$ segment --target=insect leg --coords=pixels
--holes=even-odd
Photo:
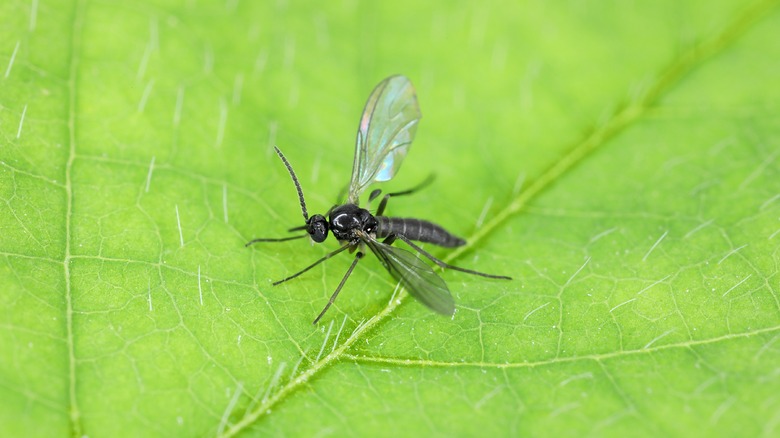
[[[510,280],[513,278],[506,276],[489,274],[471,270],[448,264],[442,261],[425,251],[403,235],[394,235],[399,239],[403,241],[415,250],[429,259],[440,267],[489,278]]]
[[[360,259],[364,256],[363,252],[358,251],[351,265],[327,303],[323,309],[313,322],[313,324],[317,324],[317,323],[326,312],[335,300],[340,291],[344,285],[347,279],[351,274]],[[347,248],[346,244],[345,246],[341,248]]]
[[[346,249],[350,247],[349,245],[345,245],[332,252],[327,254],[312,264],[300,271],[290,276],[278,281],[274,282],[273,285],[275,286],[282,283],[294,278],[306,272],[317,265],[334,256],[342,252]]]
[[[302,235],[294,236],[283,238],[256,238],[251,240],[245,244],[245,247],[249,247],[251,245],[255,243],[262,242],[280,242],[298,239],[303,238],[308,236],[308,234],[304,234]]]
[[[382,215],[389,199],[390,198],[396,196],[408,195],[418,191],[428,185],[432,182],[434,178],[433,174],[431,174],[421,183],[414,187],[410,189],[404,191],[392,193],[385,194],[385,195],[380,202],[375,215],[380,216]],[[372,192],[372,196],[375,197],[379,196],[379,192],[378,194],[377,191]]]

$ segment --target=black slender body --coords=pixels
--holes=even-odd
[[[401,218],[381,216],[377,216],[378,227],[376,233],[377,238],[385,238],[391,235],[402,236],[406,237],[411,240],[436,244],[437,245],[450,248],[464,245],[466,241],[450,233],[439,225],[428,221],[412,218]]]
[[[370,235],[374,235],[378,225],[377,219],[367,210],[359,207],[353,204],[345,204],[332,208],[328,215],[329,221],[328,227],[335,237],[341,242],[348,242],[353,245],[359,242],[360,238],[356,231],[362,231]]]
[[[445,247],[456,247],[464,245],[465,241],[432,222],[411,218],[398,218],[383,216],[389,198],[412,194],[430,182],[431,178],[411,189],[384,194],[374,214],[358,206],[360,195],[373,183],[387,181],[395,175],[414,138],[421,115],[414,89],[409,79],[401,75],[393,75],[379,83],[368,98],[359,123],[352,172],[346,204],[335,206],[325,215],[315,214],[310,216],[307,210],[302,188],[292,167],[278,147],[273,148],[287,169],[295,186],[305,224],[288,229],[293,232],[302,231],[299,235],[282,238],[256,238],[248,242],[246,246],[261,242],[281,242],[308,237],[315,243],[325,242],[330,231],[342,245],[294,274],[272,284],[277,285],[297,277],[325,261],[345,251],[356,254],[350,266],[323,309],[313,322],[316,324],[332,304],[357,264],[364,256],[367,248],[376,256],[391,276],[413,296],[434,311],[446,315],[454,315],[455,303],[445,282],[418,256],[423,256],[440,267],[492,279],[511,279],[506,276],[488,274],[454,266],[436,258],[417,245],[414,241],[431,243]],[[418,255],[392,244],[399,240],[415,251]],[[378,188],[370,193],[368,203],[378,198],[382,192]]]
[[[410,240],[431,243],[444,247],[456,247],[465,244],[465,240],[453,235],[440,226],[428,221],[412,218],[399,218],[383,216],[374,216],[367,210],[352,204],[346,204],[333,208],[329,214],[329,228],[338,240],[355,244],[361,240],[355,230],[362,231],[376,238],[386,238],[392,236],[403,236]]]

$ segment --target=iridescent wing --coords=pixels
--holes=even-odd
[[[357,205],[359,196],[370,183],[390,180],[395,175],[415,136],[417,125],[421,116],[414,88],[407,77],[399,75],[387,78],[377,85],[367,100],[358,129],[352,175],[349,187],[348,201]]]
[[[364,237],[363,240],[394,278],[399,281],[411,295],[434,311],[446,315],[452,315],[455,310],[455,304],[445,282],[425,263],[409,251],[386,244],[369,237]]]

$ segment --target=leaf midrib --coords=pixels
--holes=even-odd
[[[559,179],[593,152],[637,121],[665,94],[687,74],[710,58],[718,54],[744,34],[757,22],[777,6],[777,0],[765,0],[754,3],[713,38],[704,40],[678,56],[671,63],[644,92],[618,109],[613,116],[568,150],[560,159],[549,167],[508,205],[466,239],[468,243],[449,254],[444,261],[449,263],[472,248]],[[345,353],[354,343],[388,318],[400,304],[407,294],[403,292],[372,318],[357,327],[344,343],[290,381],[252,411],[245,414],[241,420],[230,427],[220,436],[231,437],[258,421],[267,413],[275,411],[274,407],[315,375],[340,359],[354,360],[359,357]],[[691,341],[684,344],[673,344],[649,348],[635,351],[640,353],[684,346],[691,346]],[[746,336],[744,333],[695,342],[706,343],[718,342],[730,337]],[[749,335],[780,330],[780,326],[753,331]],[[593,359],[613,357],[624,352],[617,352],[612,354],[592,355]],[[420,361],[417,365],[432,365]],[[569,360],[582,360],[582,356]],[[474,363],[474,366],[491,365]],[[387,363],[396,363],[388,358]],[[537,367],[545,363],[534,363]]]

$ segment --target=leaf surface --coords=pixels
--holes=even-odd
[[[501,435],[776,435],[780,420],[778,267],[780,263],[780,87],[776,87],[780,47],[778,2],[526,3],[333,3],[317,9],[295,2],[138,2],[122,5],[84,0],[58,3],[12,1],[0,7],[0,179],[0,432],[3,436],[56,435],[122,436]],[[425,247],[457,266],[515,277],[510,283],[450,271],[440,273],[456,299],[454,318],[437,316],[399,290],[377,260],[361,261],[333,307],[318,326],[311,325],[352,260],[346,253],[279,287],[270,285],[336,248],[334,241],[313,248],[300,241],[243,247],[250,238],[280,236],[302,222],[295,190],[271,148],[278,144],[297,171],[311,212],[326,212],[349,177],[356,128],[365,98],[377,82],[399,72],[414,81],[423,117],[402,171],[383,190],[406,190],[434,171],[437,181],[419,194],[390,200],[388,214],[433,220],[470,242],[457,252]]]

